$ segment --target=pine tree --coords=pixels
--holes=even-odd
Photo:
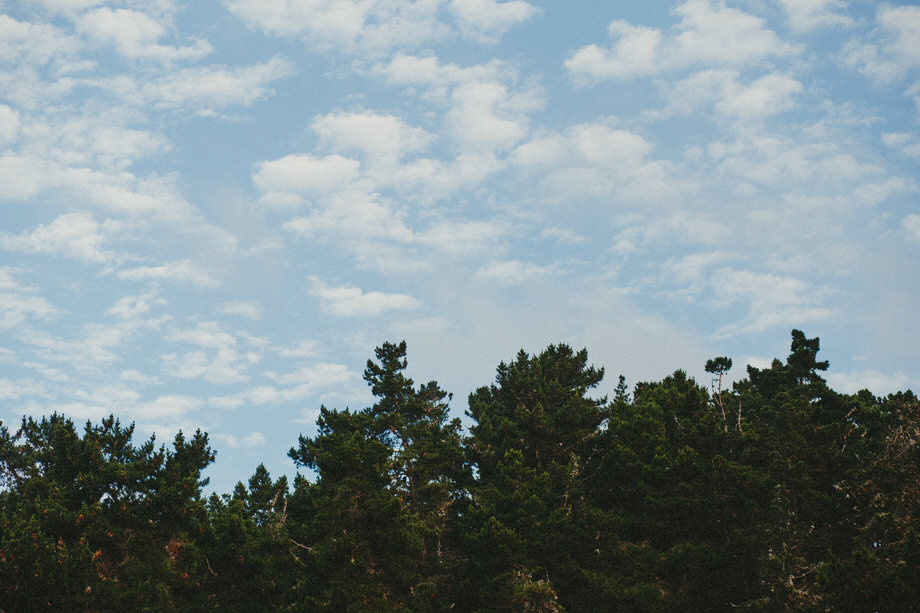
[[[313,585],[303,588],[313,605],[341,610],[397,609],[422,611],[443,609],[456,556],[448,550],[449,531],[464,474],[459,420],[448,421],[448,396],[433,381],[416,389],[412,380],[406,377],[406,343],[386,343],[376,350],[377,363],[369,360],[364,376],[378,400],[373,406],[358,412],[321,409],[317,437],[300,437],[298,446],[289,453],[298,465],[313,469],[319,477],[299,495],[305,526],[303,542],[310,542],[307,568],[314,578]]]
[[[472,506],[465,520],[471,565],[468,609],[492,610],[562,610],[591,598],[592,579],[583,567],[583,558],[594,554],[595,529],[592,510],[585,503],[585,482],[593,469],[592,461],[608,412],[606,400],[587,396],[603,378],[603,370],[588,366],[586,350],[575,352],[566,345],[557,345],[531,357],[522,351],[511,364],[499,364],[495,384],[478,390],[470,396],[469,413],[474,422],[467,445],[471,462],[477,471],[477,480],[472,489]]]

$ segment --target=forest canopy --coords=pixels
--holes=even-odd
[[[468,396],[469,429],[450,413],[451,396],[435,382],[417,384],[407,376],[407,343],[384,343],[363,372],[376,401],[362,410],[321,408],[315,433],[292,441],[289,457],[312,476],[274,477],[261,465],[230,493],[205,496],[203,472],[215,459],[206,433],[178,434],[168,446],[134,438],[134,428],[113,417],[80,428],[63,415],[24,419],[15,431],[0,422],[0,611],[76,610],[83,611],[714,611],[740,608],[751,611],[911,611],[920,601],[920,403],[910,390],[880,398],[867,391],[844,395],[831,389],[822,375],[830,365],[818,359],[819,341],[793,329],[789,355],[728,385],[732,359],[718,355],[705,364],[713,380],[699,383],[680,370],[661,380],[628,385],[621,376],[612,399],[595,395],[605,371],[590,364],[587,352],[561,344],[499,364],[494,381]]]

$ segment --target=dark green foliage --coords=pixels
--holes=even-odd
[[[302,552],[309,586],[304,589],[305,600],[313,608],[347,611],[384,610],[441,611],[450,591],[457,558],[450,546],[452,527],[462,483],[469,480],[463,461],[459,420],[448,421],[448,395],[433,382],[415,388],[412,380],[404,376],[406,345],[386,343],[376,351],[377,362],[369,361],[364,376],[378,400],[374,406],[358,412],[321,409],[317,437],[300,437],[299,446],[289,452],[297,464],[313,469],[319,475],[315,484],[303,486],[303,540],[311,546]]]
[[[406,376],[406,343],[381,345],[364,374],[377,402],[360,411],[321,408],[314,437],[301,437],[289,456],[316,476],[274,479],[262,465],[230,494],[201,498],[202,471],[213,459],[205,434],[176,437],[170,448],[132,443],[133,430],[110,418],[79,431],[63,416],[25,420],[14,435],[0,423],[0,611],[593,611],[687,612],[724,610],[896,612],[920,610],[920,403],[910,391],[878,399],[866,390],[850,396],[833,392],[821,376],[829,364],[818,360],[819,341],[794,330],[789,357],[762,369],[748,367],[747,379],[723,386],[732,361],[722,356],[705,363],[712,387],[700,386],[683,371],[629,388],[621,376],[610,401],[592,396],[604,374],[588,364],[587,353],[561,344],[499,366],[494,384],[469,395],[469,436],[449,414],[450,397],[434,382],[418,386]]]
[[[590,600],[596,583],[586,573],[581,558],[596,536],[584,520],[593,514],[585,499],[585,480],[596,470],[593,464],[597,443],[608,415],[607,401],[587,396],[602,380],[603,371],[588,366],[586,350],[575,352],[566,345],[551,346],[535,357],[521,352],[513,363],[499,365],[495,385],[481,388],[469,397],[469,415],[475,420],[467,446],[470,460],[478,472],[470,509],[466,518],[471,576],[474,580],[466,594],[474,600],[465,606],[493,610],[560,610],[577,604],[579,598]]]
[[[206,525],[206,517],[200,497],[201,472],[213,459],[204,434],[197,433],[190,441],[178,434],[171,449],[155,448],[153,438],[136,448],[132,443],[133,427],[124,428],[112,417],[95,426],[87,424],[81,437],[70,420],[55,415],[38,421],[26,418],[14,436],[5,428],[0,429],[0,472],[4,489],[0,495],[0,604],[6,610],[159,610],[180,608],[177,596],[194,583],[185,551]]]

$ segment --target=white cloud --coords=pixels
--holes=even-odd
[[[676,186],[681,185],[688,192],[690,185],[682,185],[680,176],[669,163],[650,159],[653,148],[652,144],[642,136],[628,130],[612,128],[599,121],[573,126],[563,133],[549,132],[540,134],[516,148],[509,157],[512,163],[536,178],[538,197],[546,201],[567,202],[574,200],[604,201],[615,195],[619,197],[620,204],[676,201],[680,197]]]
[[[901,222],[902,226],[914,240],[920,242],[920,215],[916,214],[912,214],[904,217]]]
[[[893,6],[885,4],[878,8],[876,16],[878,24],[877,36],[878,42],[864,42],[860,39],[852,39],[843,47],[842,54],[844,64],[857,69],[864,74],[881,81],[891,81],[905,76],[911,69],[920,67],[920,6]]]
[[[500,262],[493,262],[478,270],[474,276],[479,279],[497,282],[503,284],[517,284],[559,273],[556,266],[543,266],[518,260],[509,260]]]
[[[622,79],[682,69],[698,65],[709,66],[743,66],[774,56],[787,56],[796,53],[796,48],[784,42],[759,18],[737,9],[722,5],[714,6],[712,0],[688,0],[673,11],[682,19],[668,35],[657,29],[634,25],[621,20],[614,20],[607,29],[612,42],[607,48],[592,44],[576,50],[565,62],[565,67],[576,80],[582,83],[590,83],[608,79]]]
[[[453,142],[459,144],[463,149],[504,151],[523,139],[528,134],[529,112],[542,106],[542,101],[535,97],[513,95],[504,84],[492,82],[478,82],[458,85],[451,94],[451,107],[444,116],[445,127]]]
[[[792,28],[799,32],[807,32],[818,27],[835,26],[849,26],[853,24],[853,19],[844,14],[847,8],[846,3],[842,0],[778,0],[786,12],[788,20]]]
[[[906,156],[920,160],[920,137],[913,133],[898,132],[896,133],[883,133],[881,137],[882,143],[889,147],[897,149]]]
[[[141,295],[127,296],[119,299],[106,313],[124,320],[138,320],[140,317],[149,313],[152,304],[164,306],[168,303],[163,299],[157,297],[152,291]]]
[[[572,245],[583,244],[589,242],[588,238],[571,229],[551,227],[541,231],[541,236],[545,238],[549,238],[553,239],[559,243]]]
[[[373,156],[384,156],[400,158],[406,154],[424,149],[435,140],[435,136],[420,128],[410,126],[397,116],[380,114],[368,111],[348,113],[339,111],[315,117],[311,124],[312,129],[321,138],[321,145],[336,151],[350,152],[354,151]]]
[[[222,347],[211,353],[201,350],[196,350],[182,354],[172,353],[162,355],[164,367],[172,376],[183,380],[201,379],[214,384],[229,384],[247,381],[250,378],[246,371],[252,362],[246,356],[229,347]]]
[[[465,220],[442,220],[434,223],[416,235],[416,240],[430,249],[449,255],[453,258],[468,257],[474,257],[485,253],[494,254],[501,249],[501,241],[510,231],[509,225],[498,219],[492,219],[487,221]]]
[[[515,77],[514,71],[508,64],[495,60],[488,63],[464,67],[451,63],[444,64],[435,56],[431,55],[422,57],[406,54],[396,54],[389,62],[375,65],[373,71],[392,85],[422,85],[430,88],[433,99],[446,100],[446,87],[457,84],[484,82],[500,82],[504,79]]]
[[[98,42],[113,45],[119,54],[129,59],[153,59],[166,61],[199,59],[211,53],[213,49],[207,41],[195,39],[192,45],[184,47],[175,47],[158,44],[158,40],[166,34],[166,27],[145,13],[126,9],[99,8],[82,15],[77,21],[77,31],[82,34]]]
[[[534,81],[521,80],[513,66],[496,61],[486,64],[462,67],[452,63],[443,64],[435,57],[418,57],[398,54],[389,63],[376,65],[373,71],[394,85],[421,86],[423,97],[434,103],[449,107],[444,116],[444,130],[452,145],[462,153],[479,153],[504,151],[525,137],[529,131],[530,115],[546,105],[542,88]]]
[[[310,340],[303,340],[293,345],[278,348],[278,354],[283,357],[296,358],[310,358],[318,356],[319,351],[315,342]]]
[[[824,190],[824,195],[841,194],[851,198],[853,188],[870,184],[872,178],[882,176],[882,168],[875,164],[859,161],[851,151],[843,149],[834,141],[819,141],[775,135],[771,136],[755,134],[730,143],[716,142],[709,144],[707,154],[718,166],[718,173],[724,178],[732,177],[734,184],[738,179],[766,188],[775,188],[781,193],[790,192],[794,187],[806,189],[806,193]]]
[[[665,95],[669,101],[665,109],[644,111],[642,116],[654,120],[676,115],[688,115],[698,112],[702,107],[712,104],[714,109],[723,116],[733,117],[746,121],[760,117],[765,117],[791,110],[795,107],[795,98],[802,93],[803,87],[799,81],[780,73],[771,73],[745,84],[741,82],[739,72],[732,70],[719,70],[711,69],[697,72],[686,78],[666,85]]]
[[[246,405],[262,405],[298,401],[320,394],[323,390],[340,392],[344,387],[349,395],[356,395],[351,391],[357,388],[363,389],[360,375],[341,364],[327,363],[317,363],[302,367],[290,373],[280,374],[266,371],[266,376],[286,387],[277,387],[269,385],[262,385],[250,388],[234,395],[211,398],[209,402],[215,407],[231,409]]]
[[[139,403],[132,409],[132,413],[145,420],[175,419],[198,410],[204,404],[200,398],[179,394],[170,394],[157,397],[150,401]]]
[[[254,183],[263,192],[268,194],[283,193],[302,195],[322,194],[342,190],[355,181],[359,176],[360,162],[336,154],[323,157],[317,157],[307,154],[291,154],[279,159],[261,163],[253,176]]]
[[[166,336],[170,342],[191,344],[200,348],[183,354],[173,353],[162,355],[164,366],[169,373],[180,379],[203,379],[211,383],[220,384],[238,383],[250,379],[247,370],[261,359],[261,354],[252,351],[242,352],[237,349],[237,340],[235,336],[224,329],[222,325],[216,322],[199,322],[194,328],[174,330]]]
[[[124,370],[119,375],[119,380],[131,384],[148,386],[149,385],[158,385],[162,382],[157,378],[146,375],[136,370]]]
[[[15,141],[19,133],[20,124],[18,112],[6,105],[0,104],[0,145],[4,145]]]
[[[831,388],[842,393],[855,393],[861,390],[866,389],[877,395],[885,395],[905,390],[911,387],[912,382],[916,382],[916,377],[910,375],[904,371],[898,371],[894,373],[884,373],[875,369],[865,369],[865,370],[846,372],[829,372],[826,376],[827,381]]]
[[[217,441],[222,442],[232,449],[262,447],[267,441],[265,435],[260,432],[253,432],[241,438],[232,435],[224,434],[215,434],[210,437]]]
[[[116,351],[126,344],[135,334],[141,323],[137,322],[120,322],[116,325],[86,324],[82,326],[81,335],[77,338],[63,338],[50,334],[44,330],[24,329],[18,332],[17,337],[20,341],[35,348],[44,360],[63,362],[79,370],[91,370],[120,360]]]
[[[42,126],[29,126],[30,149],[45,148],[47,157],[57,157],[66,165],[72,167],[79,165],[95,166],[118,171],[123,170],[139,159],[169,152],[171,148],[169,141],[164,136],[148,131],[127,128],[113,123],[108,117],[80,117],[69,119],[61,124],[47,123]]]
[[[262,306],[257,302],[234,301],[226,304],[220,308],[220,312],[226,314],[243,316],[253,320],[257,320],[261,319],[262,313]]]
[[[39,319],[48,319],[62,313],[59,309],[40,296],[32,296],[20,294],[11,294],[4,292],[0,292],[0,328],[13,328],[20,325],[32,316]]]
[[[80,48],[80,41],[75,37],[52,25],[19,21],[6,14],[0,14],[0,62],[12,66],[21,64],[42,65],[55,59],[73,56]]]
[[[9,329],[18,327],[31,318],[42,319],[48,319],[59,316],[62,312],[43,297],[34,295],[35,288],[22,285],[15,277],[23,271],[18,269],[0,266],[0,329]]]
[[[157,266],[148,266],[122,270],[117,273],[118,278],[136,281],[148,280],[159,281],[169,281],[177,283],[195,285],[203,287],[213,287],[219,285],[215,279],[197,264],[189,260],[180,260]]]
[[[57,255],[73,258],[86,263],[108,263],[116,256],[113,252],[101,249],[107,239],[104,235],[106,224],[100,224],[87,214],[80,212],[61,215],[46,226],[40,224],[30,232],[17,235],[0,233],[0,248],[19,252]]]
[[[115,172],[99,171],[86,167],[72,167],[36,156],[0,155],[0,174],[8,179],[0,183],[0,200],[18,201],[32,198],[40,194],[47,195],[49,201],[65,203],[71,206],[76,203],[91,205],[116,213],[133,217],[147,216],[175,222],[200,222],[200,214],[178,193],[171,177],[139,178],[128,172]]]
[[[335,194],[324,200],[323,207],[318,208],[308,216],[295,218],[284,224],[284,229],[299,235],[351,240],[377,241],[382,240],[400,243],[411,243],[415,235],[403,222],[403,216],[392,203],[378,195],[359,191]],[[349,248],[359,250],[365,247],[374,248],[372,244],[352,243]]]
[[[679,211],[663,217],[650,219],[641,223],[632,225],[620,231],[614,238],[613,250],[620,254],[628,254],[652,245],[667,243],[702,244],[708,246],[716,246],[731,234],[730,228],[723,222],[705,213],[699,212]]]
[[[125,99],[142,105],[149,102],[158,108],[190,108],[199,112],[218,110],[237,105],[248,106],[269,96],[272,92],[268,85],[293,73],[294,67],[288,60],[277,57],[268,61],[248,66],[229,68],[217,66],[196,67],[173,72],[164,77],[141,83],[121,80],[111,84]],[[100,82],[100,86],[105,86],[106,82]]]
[[[5,378],[0,378],[0,400],[14,400],[26,396],[37,396],[50,397],[49,391],[45,383],[33,380],[23,379],[13,380]]]
[[[537,15],[542,11],[536,7],[521,0],[515,0],[504,2],[498,2],[494,0],[451,0],[449,7],[452,14],[461,31],[465,37],[481,42],[494,43],[499,41],[502,35],[512,27]]]
[[[717,339],[762,332],[775,327],[799,327],[810,322],[827,320],[835,314],[833,309],[824,305],[828,291],[796,278],[752,271],[723,268],[714,272],[711,278],[711,286],[716,306],[728,307],[739,304],[748,312],[742,319],[719,328],[712,336]]]
[[[802,92],[803,88],[800,82],[788,76],[776,73],[767,75],[756,80],[751,84],[725,96],[716,105],[716,111],[743,119],[748,119],[781,113],[795,107],[794,97]]]
[[[302,38],[309,45],[317,49],[359,55],[365,57],[384,54],[395,48],[411,48],[449,35],[450,28],[438,20],[438,13],[444,0],[228,0],[227,7],[250,27],[276,36],[292,36]]]
[[[169,335],[169,339],[173,342],[183,342],[193,344],[203,348],[216,349],[220,349],[226,347],[232,347],[236,345],[236,340],[234,336],[224,330],[220,323],[214,322],[200,322],[192,329],[178,330],[174,331]]]
[[[36,1],[47,9],[56,13],[73,14],[100,4],[104,0],[38,0]]]
[[[359,288],[352,286],[347,286],[330,287],[315,277],[309,277],[312,284],[311,294],[319,298],[324,311],[340,317],[374,317],[391,310],[410,310],[419,308],[421,304],[418,300],[408,294],[390,294],[374,291],[366,293]]]

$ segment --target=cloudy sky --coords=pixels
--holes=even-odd
[[[879,394],[920,386],[920,174],[920,6],[855,0],[691,0],[671,2],[432,0],[0,0],[0,419],[14,428],[22,416],[63,412],[81,421],[115,413],[145,436],[202,428],[210,433],[219,458],[210,473],[217,491],[227,491],[263,461],[274,474],[294,471],[285,455],[300,432],[310,434],[319,405],[362,407],[371,402],[360,374],[374,347],[387,340],[408,340],[411,375],[418,381],[437,380],[454,395],[453,410],[462,415],[468,392],[491,381],[498,362],[557,341],[588,348],[594,364],[606,366],[608,392],[621,372],[631,384],[683,368],[708,384],[702,365],[709,356],[728,355],[736,361],[733,374],[787,352],[793,326],[821,339],[832,385],[845,392],[867,387]]]

